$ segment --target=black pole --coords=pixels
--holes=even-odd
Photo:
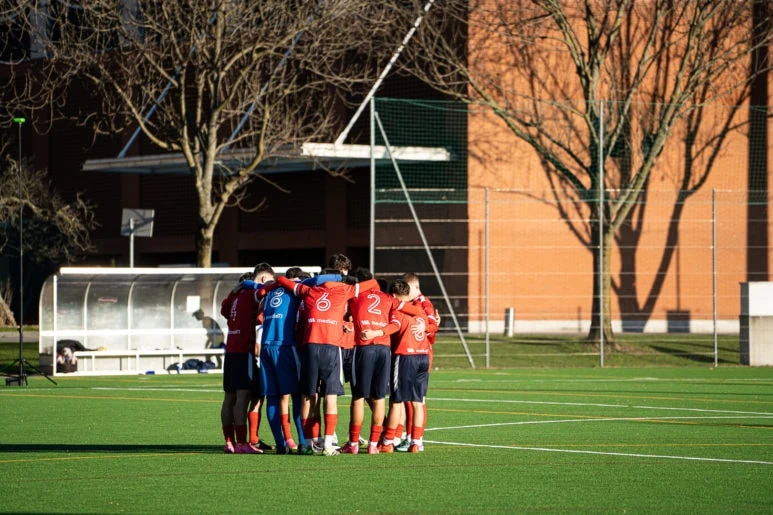
[[[22,168],[22,126],[27,120],[22,117],[17,117],[12,119],[18,126],[18,164],[19,206],[19,297],[20,301],[19,308],[19,378],[18,385],[27,384],[27,380],[24,363],[25,363],[23,352],[23,323],[24,309],[23,286],[23,255],[23,191]]]
[[[18,381],[19,386],[28,385],[28,370],[42,375],[55,385],[57,384],[53,379],[25,360],[23,350],[24,338],[23,325],[24,309],[23,286],[23,258],[24,254],[23,249],[23,192],[22,153],[22,126],[27,120],[23,117],[15,117],[12,121],[18,125],[18,169],[19,191],[19,297],[20,301],[19,306],[19,345],[18,366],[18,377],[14,378],[10,377],[6,378],[6,384],[10,384]],[[2,372],[16,364],[16,361],[0,370]]]

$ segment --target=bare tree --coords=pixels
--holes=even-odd
[[[133,0],[93,0],[78,3],[48,0],[18,8],[13,19],[22,21],[35,51],[45,57],[28,68],[24,81],[17,76],[25,71],[19,65],[13,82],[16,101],[34,110],[46,105],[52,113],[76,85],[86,86],[90,94],[100,102],[100,111],[79,113],[79,121],[92,124],[96,134],[113,134],[139,127],[144,138],[163,152],[182,154],[195,187],[198,202],[197,265],[210,267],[214,232],[226,206],[255,209],[262,200],[245,198],[246,184],[256,179],[271,182],[259,172],[259,165],[286,155],[296,156],[304,142],[329,141],[342,121],[344,101],[360,84],[370,84],[377,69],[374,64],[381,61],[384,38],[394,44],[394,24],[400,21],[387,3],[358,0],[290,1],[191,0],[176,2]]]
[[[760,69],[749,71],[752,49],[771,44],[770,33],[753,38],[751,3],[732,0],[653,1],[612,0],[453,0],[446,2],[442,17],[429,18],[412,49],[411,71],[439,89],[466,102],[489,108],[515,136],[536,150],[553,190],[569,194],[574,202],[557,203],[560,214],[572,232],[593,255],[594,291],[589,341],[599,341],[603,329],[606,340],[612,342],[610,290],[626,286],[614,282],[610,272],[612,244],[621,226],[644,214],[634,210],[647,188],[650,174],[675,127],[684,120],[693,137],[704,127],[702,107],[716,100],[736,105],[747,97],[749,81]],[[695,170],[690,162],[684,164],[681,202],[704,183],[715,153],[736,122],[734,110],[700,145],[700,152],[708,155],[704,171]],[[649,292],[656,299],[663,279],[656,279]],[[697,140],[693,139],[687,150],[691,159],[695,158]],[[667,269],[672,253],[665,253],[660,270]],[[603,166],[605,184],[599,184],[599,167]],[[641,313],[652,306],[635,306]],[[630,230],[621,237],[635,238]],[[599,258],[604,260],[599,278]],[[603,257],[596,250],[602,244]]]
[[[52,189],[45,172],[33,170],[22,165],[20,182],[18,162],[8,157],[6,151],[0,150],[2,157],[0,161],[0,255],[19,256],[19,230],[23,228],[22,239],[24,259],[39,262],[66,263],[77,261],[91,249],[90,233],[97,225],[94,219],[92,206],[78,194],[73,202],[67,202]],[[9,306],[12,294],[9,284],[0,284],[0,325],[16,325]]]

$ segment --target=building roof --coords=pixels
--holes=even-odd
[[[326,169],[370,167],[371,145],[321,143],[304,143],[300,149],[289,149],[281,155],[267,159],[257,167],[256,173],[291,172]],[[150,174],[176,174],[188,173],[188,167],[182,153],[160,154],[116,158],[88,159],[83,166],[83,171]],[[395,160],[399,163],[434,161],[451,161],[453,155],[444,147],[425,147],[401,146],[391,148]],[[254,151],[249,149],[235,149],[222,152],[218,163],[220,168],[226,170],[238,169],[254,157]],[[372,147],[377,164],[386,164],[391,161],[389,152],[384,145]]]

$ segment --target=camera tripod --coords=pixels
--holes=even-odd
[[[6,385],[18,384],[19,386],[28,385],[28,371],[31,371],[38,375],[42,375],[51,382],[56,385],[58,384],[48,375],[41,371],[26,360],[23,355],[23,330],[20,325],[19,332],[19,353],[18,358],[0,370],[0,374],[6,374]],[[12,371],[17,371],[17,375],[13,375]]]

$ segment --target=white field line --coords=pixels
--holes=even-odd
[[[527,451],[564,453],[596,455],[641,458],[669,459],[676,460],[728,463],[743,464],[750,464],[773,465],[773,462],[757,460],[746,460],[696,457],[668,455],[654,455],[634,453],[609,452],[569,449],[565,449],[534,447],[474,444],[462,442],[451,442],[424,440],[424,443],[464,447],[492,448]]]
[[[544,405],[565,406],[582,406],[623,409],[636,409],[682,411],[689,412],[745,415],[766,417],[773,416],[772,412],[761,412],[730,410],[721,410],[697,408],[652,406],[642,405],[566,402],[501,399],[475,399],[428,397],[427,400],[433,402],[478,403]],[[70,390],[78,390],[133,391],[142,391],[216,393],[223,393],[221,388],[211,388],[212,385],[207,385],[200,388],[160,387],[90,387],[74,388]],[[28,390],[0,390],[0,394],[7,393],[18,393],[22,395]],[[56,388],[36,388],[35,391],[62,391]],[[350,397],[348,394],[341,397]],[[604,421],[613,419],[600,419]],[[543,421],[547,423],[553,421]]]
[[[112,387],[93,387],[87,389],[91,390],[120,391],[131,391],[164,392],[184,392],[207,393],[223,393],[222,388],[218,389],[211,389],[211,384],[205,388],[182,388],[176,387],[164,388],[150,387],[146,388],[142,387],[132,387],[128,388]]]
[[[757,412],[726,410],[719,410],[695,408],[649,406],[622,404],[586,403],[547,401],[516,400],[508,399],[477,399],[455,398],[447,398],[427,397],[428,401],[437,401],[463,403],[463,402],[476,403],[518,404],[550,405],[565,406],[583,406],[613,408],[670,410],[696,412],[721,413],[751,415],[773,416],[772,412]]]
[[[653,406],[588,403],[569,403],[565,402],[473,399],[432,398],[433,401],[492,403],[535,404],[600,407],[609,408],[671,410],[693,412],[721,414],[726,415],[696,416],[593,418],[506,422],[501,423],[425,428],[425,434],[432,431],[520,425],[593,422],[680,420],[773,418],[773,413],[763,412],[752,412],[732,410],[718,410],[695,408],[663,407]],[[506,449],[542,452],[552,452],[642,458],[654,458],[680,460],[731,463],[773,465],[773,462],[756,460],[742,460],[718,458],[709,458],[669,455],[655,455],[569,449],[492,445],[477,444],[461,442],[448,442],[425,439],[425,443],[455,446]]]
[[[552,420],[520,421],[485,424],[466,425],[425,428],[425,432],[444,430],[471,429],[476,428],[508,426],[546,424],[572,423],[593,422],[623,422],[632,421],[636,422],[647,421],[678,420],[740,419],[749,419],[749,415],[737,416],[685,416],[681,417],[677,416],[667,417],[629,417],[566,419]],[[752,418],[769,418],[773,419],[773,414],[758,416]]]
[[[626,378],[555,378],[521,377],[522,378],[504,379],[490,379],[470,378],[450,379],[446,380],[440,379],[432,379],[432,384],[445,383],[451,384],[460,383],[612,383],[616,382],[627,383],[647,382],[678,383],[709,384],[713,385],[731,382],[773,382],[773,377],[765,378],[738,378],[716,379],[686,378],[666,378],[648,377]],[[508,375],[506,374],[493,374],[496,375]]]
[[[733,419],[756,418],[773,418],[773,413],[768,413],[722,410],[713,410],[693,408],[684,408],[585,403],[575,403],[540,401],[430,398],[431,401],[508,403],[562,405],[573,406],[587,406],[634,409],[654,409],[734,414],[727,416],[682,417],[629,417],[586,419],[573,419],[533,421],[523,421],[504,423],[486,424],[432,428],[426,428],[425,432],[444,430],[449,430],[517,425],[563,423],[594,422],[625,421],[669,420],[690,419]],[[570,449],[476,444],[464,442],[450,442],[425,439],[425,443],[453,446],[504,449],[528,451],[596,455],[641,458],[647,458],[724,463],[772,465],[773,462],[757,460],[744,460],[667,455],[655,455]],[[124,388],[116,387],[90,387],[82,389],[99,390],[152,391],[208,392],[219,393],[220,389],[197,389],[141,387]]]

